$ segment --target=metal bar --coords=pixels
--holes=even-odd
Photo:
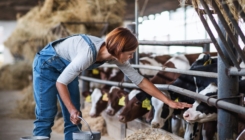
[[[220,10],[215,1],[212,0],[211,3],[212,1],[212,6],[215,10],[216,11],[220,21],[221,21],[222,24],[228,34],[229,37],[233,44],[233,45],[230,46],[234,46],[234,47],[237,51],[243,61],[245,62],[245,56],[242,51],[240,45],[238,43],[238,39],[236,39],[227,23]],[[223,8],[228,8],[229,7],[225,4],[222,4]],[[229,13],[230,12],[226,11],[226,13],[229,17],[230,18],[231,18]],[[236,23],[236,20],[235,22],[232,16],[233,22],[231,23]],[[227,10],[229,9],[225,9]]]
[[[227,69],[223,63],[221,58],[219,56],[218,58],[218,77],[219,75],[218,82],[218,99],[227,98],[229,98],[237,94],[238,92],[238,76],[229,76],[226,71]],[[235,117],[229,111],[222,109],[218,108],[218,114],[217,119],[218,125],[217,123],[218,133],[218,139],[223,140],[229,139],[233,139],[233,134],[235,134],[238,132],[235,132],[237,128],[237,121]],[[219,20],[218,23],[219,26],[223,35],[226,36],[227,32],[225,30],[222,25],[223,25],[222,21]],[[236,99],[227,99],[227,103],[228,102],[235,104],[238,104],[238,100]],[[228,37],[227,41],[228,45],[232,45],[232,43],[230,39]],[[223,47],[221,44],[221,48],[224,52],[225,51],[225,47],[223,43]],[[228,52],[227,52],[223,54],[226,54],[224,55],[228,57]],[[235,48],[231,49],[232,52],[235,52]]]
[[[232,112],[234,112],[240,114],[245,114],[245,108],[241,106],[237,105],[224,101],[221,100],[217,101],[217,99],[213,98],[208,99],[209,97],[199,94],[198,94],[195,92],[190,91],[182,88],[176,87],[178,86],[169,85],[168,89],[166,90],[169,90],[179,93],[179,94],[193,98],[197,100],[199,100],[203,102],[207,103],[207,99],[208,101],[208,104],[215,106],[217,105],[218,108],[220,108],[231,111]],[[163,90],[162,88],[161,90]]]
[[[203,46],[203,44],[209,44],[213,42],[209,39],[201,39],[199,40],[188,40],[172,41],[157,41],[143,40],[139,40],[139,45],[154,45],[169,46]]]
[[[216,101],[218,100],[214,98],[210,98],[209,100],[209,97],[199,94],[198,94],[195,92],[190,91],[182,88],[180,88],[176,86],[171,85],[155,84],[156,87],[160,90],[168,90],[176,92],[182,95],[187,96],[191,98],[193,98],[197,100],[201,100],[203,102],[207,103],[208,100],[208,104],[215,106],[217,105],[218,108],[220,108],[228,110],[232,112],[233,112],[245,115],[245,108],[241,106],[237,105],[225,101],[219,100],[221,101]],[[88,78],[90,77],[81,76],[83,77],[79,77],[83,80],[86,80],[91,82],[95,82],[99,83],[106,84],[114,86],[119,86],[119,85],[124,87],[131,88],[140,88],[134,84],[130,83],[111,82],[109,81],[101,80],[93,78]]]
[[[208,25],[208,24],[203,16],[203,15],[202,11],[201,13],[199,13],[197,8],[195,8],[196,12],[200,14],[198,14],[200,18],[200,19],[204,26],[212,41],[218,53],[222,59],[224,63],[226,66],[226,67],[230,67],[230,66],[227,59],[226,58],[223,53],[222,50],[221,50],[219,45],[211,30]]]
[[[162,66],[164,67],[152,66],[140,65],[136,65],[132,64],[131,66],[134,68],[140,68],[147,69],[156,70],[168,72],[183,74],[198,76],[207,77],[213,78],[217,78],[218,77],[217,73],[211,72],[196,71],[192,70],[186,70],[171,68],[166,67]],[[112,65],[104,64],[101,66],[99,67],[108,67],[119,68],[115,65]]]
[[[226,14],[229,18],[231,22],[236,30],[236,31],[241,38],[244,44],[245,44],[245,38],[243,33],[236,20],[235,20],[233,15],[231,14],[229,14],[229,8],[226,3],[222,3],[222,6]]]
[[[126,125],[126,123],[121,123],[121,132],[120,130],[121,134],[121,140],[124,140],[126,136],[127,123]]]
[[[138,31],[138,14],[139,10],[138,12],[139,3],[138,0],[135,0],[135,35],[137,39],[139,34]],[[138,46],[134,54],[134,60],[135,64],[139,64],[139,48]]]
[[[243,68],[239,71],[238,69],[234,67],[230,67],[228,70],[228,75],[234,75],[241,76],[245,76],[245,69]]]
[[[141,10],[140,12],[140,16],[143,17],[144,15],[145,10],[149,0],[145,0]]]
[[[210,52],[210,44],[204,44],[203,48],[203,52]]]
[[[227,43],[225,38],[216,22],[214,18],[209,10],[209,8],[205,2],[203,1],[205,0],[200,0],[201,3],[209,17],[209,18],[213,24],[222,42],[223,43],[226,50],[226,51],[231,59],[234,65],[239,69],[240,69],[240,67],[233,52]]]

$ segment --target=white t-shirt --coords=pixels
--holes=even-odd
[[[75,36],[73,36],[68,38],[61,42],[55,45],[54,47],[58,55],[63,58],[71,62],[68,65],[60,75],[57,80],[57,81],[66,85],[67,85],[77,77],[82,71],[87,69],[89,66],[93,64],[93,55],[92,51],[86,41],[79,35]],[[137,72],[134,68],[132,68],[129,62],[121,63],[115,60],[111,61],[106,62],[108,63],[113,64],[116,64],[119,68],[133,83],[137,85],[142,81],[144,77]],[[97,51],[98,53],[100,48],[104,42],[104,40],[100,38],[93,36],[91,36],[87,35],[94,44]]]

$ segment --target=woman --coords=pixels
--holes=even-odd
[[[77,116],[81,116],[80,107],[80,101],[78,85],[78,76],[82,71],[95,68],[106,62],[117,65],[132,82],[137,85],[143,90],[149,94],[161,100],[173,108],[177,108],[192,107],[188,103],[175,102],[169,99],[150,82],[142,76],[130,66],[128,60],[132,58],[135,51],[138,46],[138,42],[135,36],[126,28],[118,27],[109,33],[106,37],[105,41],[97,37],[84,35],[75,35],[55,41],[49,44],[36,55],[33,64],[33,78],[34,96],[36,103],[36,112],[35,110],[36,119],[34,122],[34,128],[33,132],[35,136],[49,136],[50,138],[51,128],[54,124],[54,120],[57,110],[57,96],[61,106],[65,124],[65,140],[72,140],[72,133],[78,130],[77,126],[81,123]]]

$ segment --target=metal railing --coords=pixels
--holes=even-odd
[[[224,101],[213,98],[210,98],[206,96],[199,94],[195,93],[197,92],[190,91],[186,89],[181,88],[176,86],[163,84],[155,84],[156,87],[160,90],[168,90],[176,92],[182,95],[187,96],[194,99],[199,100],[206,103],[210,105],[216,106],[216,107],[228,110],[236,113],[245,115],[245,108],[241,106],[237,105]],[[136,85],[131,83],[119,82],[113,82],[109,81],[101,80],[84,76],[79,77],[83,80],[93,82],[104,84],[121,87],[134,88],[140,88]]]

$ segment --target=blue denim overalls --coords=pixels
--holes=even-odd
[[[72,133],[78,130],[77,126],[72,124],[70,120],[70,115],[59,95],[56,86],[56,81],[59,76],[66,67],[70,62],[58,56],[58,55],[52,45],[56,43],[60,42],[70,37],[60,39],[56,41],[50,43],[38,53],[36,55],[33,62],[33,83],[34,97],[36,104],[35,112],[36,118],[34,122],[34,126],[33,135],[36,136],[46,136],[50,137],[51,129],[54,123],[54,119],[57,112],[57,97],[58,97],[61,107],[65,124],[64,125],[65,140],[72,140]],[[80,95],[78,85],[78,78],[75,78],[72,82],[67,85],[68,89],[70,93],[70,97],[73,104],[77,110],[80,110]],[[94,45],[89,38],[85,35],[81,34],[81,36],[89,45],[93,53],[93,62],[97,61],[96,60],[97,53],[96,49]],[[95,68],[102,64],[102,63],[99,64],[95,63],[86,70]],[[82,51],[81,54],[82,56]]]

